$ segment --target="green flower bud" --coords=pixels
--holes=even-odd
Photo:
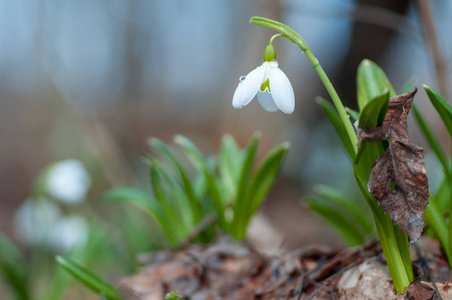
[[[264,61],[269,62],[276,60],[276,52],[274,47],[272,46],[274,45],[269,44],[266,48],[264,54]]]

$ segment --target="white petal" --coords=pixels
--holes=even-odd
[[[74,247],[81,246],[85,244],[88,238],[89,232],[89,227],[87,221],[82,217],[77,215],[65,216],[67,217],[60,218],[54,227],[52,232],[49,238],[49,243],[51,248],[56,251],[67,251],[73,249]]]
[[[77,160],[70,159],[59,162],[52,166],[51,167],[47,180],[47,187],[51,195],[65,203],[78,203],[83,201],[91,185],[91,179],[83,164]]]
[[[293,89],[291,84],[289,80],[282,70],[276,67],[277,68],[272,68],[269,78],[270,88],[273,99],[277,107],[286,114],[290,114],[294,111],[295,103],[295,98]]]
[[[278,111],[279,108],[276,105],[274,101],[271,93],[266,90],[265,92],[260,92],[260,90],[257,94],[257,97],[261,105],[266,111],[273,112]]]
[[[58,207],[46,199],[29,199],[23,203],[16,212],[14,218],[14,227],[20,239],[24,242],[32,245],[46,242],[62,213]]]
[[[244,81],[240,82],[234,93],[233,100],[232,104],[234,108],[238,109],[248,104],[254,97],[260,88],[262,84],[265,72],[265,67],[261,66],[255,69],[249,73],[246,77]]]

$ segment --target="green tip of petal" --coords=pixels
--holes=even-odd
[[[268,45],[265,50],[264,55],[264,61],[269,62],[276,60],[276,52],[274,47],[272,46],[274,45]]]
[[[267,77],[267,80],[263,83],[262,84],[260,88],[261,93],[262,92],[265,92],[265,90],[268,90],[268,92],[271,92],[270,87],[269,80]]]

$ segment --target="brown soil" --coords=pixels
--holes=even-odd
[[[395,293],[382,253],[379,243],[373,241],[362,247],[351,249],[333,249],[316,245],[306,247],[280,255],[263,254],[247,244],[234,242],[227,238],[223,238],[208,246],[191,246],[183,251],[172,252],[166,251],[140,257],[143,268],[140,273],[122,280],[120,286],[126,293],[129,299],[163,300],[166,293],[175,290],[186,299],[198,300],[205,299],[358,299],[452,299],[452,285],[448,282],[452,277],[445,258],[436,240],[423,237],[411,249],[415,275],[415,281],[411,284],[403,295]]]

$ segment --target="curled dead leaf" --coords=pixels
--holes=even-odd
[[[368,186],[369,190],[373,195],[385,213],[389,214],[393,222],[401,228],[408,236],[411,244],[419,238],[423,230],[424,216],[429,196],[423,149],[409,142],[407,130],[407,117],[417,90],[390,98],[387,112],[382,125],[380,127],[363,130],[358,129],[359,147],[363,142],[382,141],[387,141],[388,145],[384,154],[377,159],[372,167],[371,177]]]

